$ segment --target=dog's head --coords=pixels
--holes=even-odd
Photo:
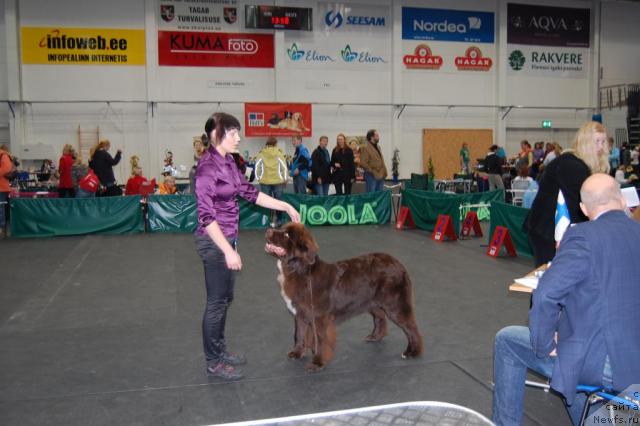
[[[292,116],[292,119],[297,122],[299,122],[302,118],[302,113],[298,112],[294,112]]]
[[[319,248],[311,232],[300,223],[289,223],[279,229],[268,229],[266,233],[266,241],[265,250],[270,253],[283,260],[290,266],[296,270],[302,270],[314,264],[316,260],[317,254]]]

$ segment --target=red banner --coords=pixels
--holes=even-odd
[[[249,137],[254,136],[291,136],[298,134],[304,137],[310,137],[312,126],[312,108],[311,104],[284,103],[245,103],[245,136]]]
[[[208,32],[158,31],[158,45],[159,65],[178,66],[263,68],[274,68],[274,34],[224,33]]]

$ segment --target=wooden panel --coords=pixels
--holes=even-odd
[[[478,158],[484,158],[488,152],[488,148],[493,144],[493,133],[492,129],[423,129],[423,169],[426,174],[428,170],[429,155],[432,157],[436,179],[452,179],[455,173],[459,173],[461,168],[460,164],[459,153],[463,143],[467,142],[470,152],[470,166],[473,170]]]

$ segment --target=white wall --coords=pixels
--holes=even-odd
[[[64,0],[64,15],[60,3],[41,0],[23,0],[19,2],[20,22],[16,21],[16,0],[0,0],[0,11],[8,11],[0,20],[0,34],[8,34],[6,41],[0,36],[0,65],[9,68],[4,79],[0,67],[0,95],[4,89],[10,99],[32,102],[17,103],[15,121],[5,106],[0,106],[0,139],[4,117],[8,117],[9,129],[16,151],[23,145],[39,143],[51,144],[57,154],[65,143],[76,143],[78,125],[88,128],[100,127],[101,135],[110,139],[114,148],[124,147],[124,160],[115,170],[121,183],[129,174],[128,157],[139,154],[146,176],[159,176],[165,150],[174,152],[174,164],[192,165],[192,138],[202,133],[205,120],[214,111],[225,110],[241,118],[245,101],[292,101],[313,103],[313,137],[305,140],[307,147],[315,148],[319,135],[327,134],[332,148],[337,133],[364,135],[369,128],[376,128],[380,132],[383,152],[389,164],[394,147],[400,149],[400,177],[408,177],[411,172],[422,171],[422,128],[486,128],[494,130],[494,142],[505,146],[510,156],[516,154],[520,140],[555,140],[568,147],[576,129],[592,115],[595,104],[596,78],[593,73],[587,79],[515,78],[506,73],[506,0],[467,0],[453,4],[442,0],[375,0],[376,7],[388,6],[394,24],[388,40],[392,57],[388,68],[348,70],[344,66],[327,69],[301,68],[284,63],[289,41],[315,35],[275,31],[276,69],[199,68],[195,67],[159,67],[157,58],[158,0],[118,0],[113,2]],[[407,72],[402,63],[405,47],[401,34],[401,6],[448,8],[495,12],[496,29],[494,70],[485,74]],[[146,28],[146,67],[56,66],[17,66],[19,51],[17,33],[21,25],[114,28]],[[605,81],[636,82],[640,48],[636,45],[640,4],[605,1],[601,2],[603,30],[599,29],[600,2],[562,1],[563,6],[592,7],[592,65],[596,64],[597,45],[601,46]],[[240,151],[255,155],[264,144],[264,138],[248,138],[242,142]],[[211,80],[241,80],[249,83],[242,89],[212,88]],[[605,123],[610,129],[624,126],[623,114],[604,113]],[[563,107],[562,109],[515,108],[507,114],[506,105]],[[306,0],[289,5],[314,7],[314,13],[320,2]],[[113,100],[109,106],[106,102],[86,103],[64,103],[72,100]],[[288,153],[293,153],[289,139],[281,138],[280,146]],[[553,120],[553,131],[541,130],[541,120]],[[323,16],[315,12],[314,23],[316,29],[321,28]],[[397,119],[404,103],[434,106],[407,106]],[[365,0],[348,2],[361,8]],[[238,7],[240,20],[244,10],[242,2]],[[1,49],[4,43],[8,46],[4,54]],[[128,103],[114,101],[133,100]]]
[[[634,2],[619,2],[607,1],[602,3],[602,24],[601,57],[602,74],[601,85],[606,86],[620,84],[636,83],[640,82],[640,48],[638,44],[640,37],[640,5]]]

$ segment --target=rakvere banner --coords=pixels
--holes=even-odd
[[[72,65],[145,65],[145,33],[143,29],[65,28],[61,27],[21,27],[22,64]]]
[[[236,31],[240,29],[239,21],[242,14],[236,0],[212,0],[208,1],[198,0],[161,0],[156,3],[157,11],[157,19],[159,30],[166,30],[203,31],[217,31],[221,32],[230,31]]]
[[[494,12],[453,10],[425,8],[402,7],[402,40],[425,40],[474,43],[494,43]]]
[[[245,103],[245,136],[249,137],[258,136],[292,136],[298,134],[304,137],[310,137],[312,126],[312,108],[311,104],[294,103]]]
[[[529,5],[508,3],[508,11],[507,44],[573,47],[589,48],[590,44],[590,8],[573,8]]]
[[[274,34],[226,33],[172,31],[158,31],[158,45],[159,65],[180,66],[229,67],[260,68],[274,68]]]
[[[546,46],[533,46],[510,44],[507,47],[507,61],[508,71],[510,75],[519,75],[553,77],[574,78],[586,78],[588,75],[590,50],[582,48],[566,48]]]

